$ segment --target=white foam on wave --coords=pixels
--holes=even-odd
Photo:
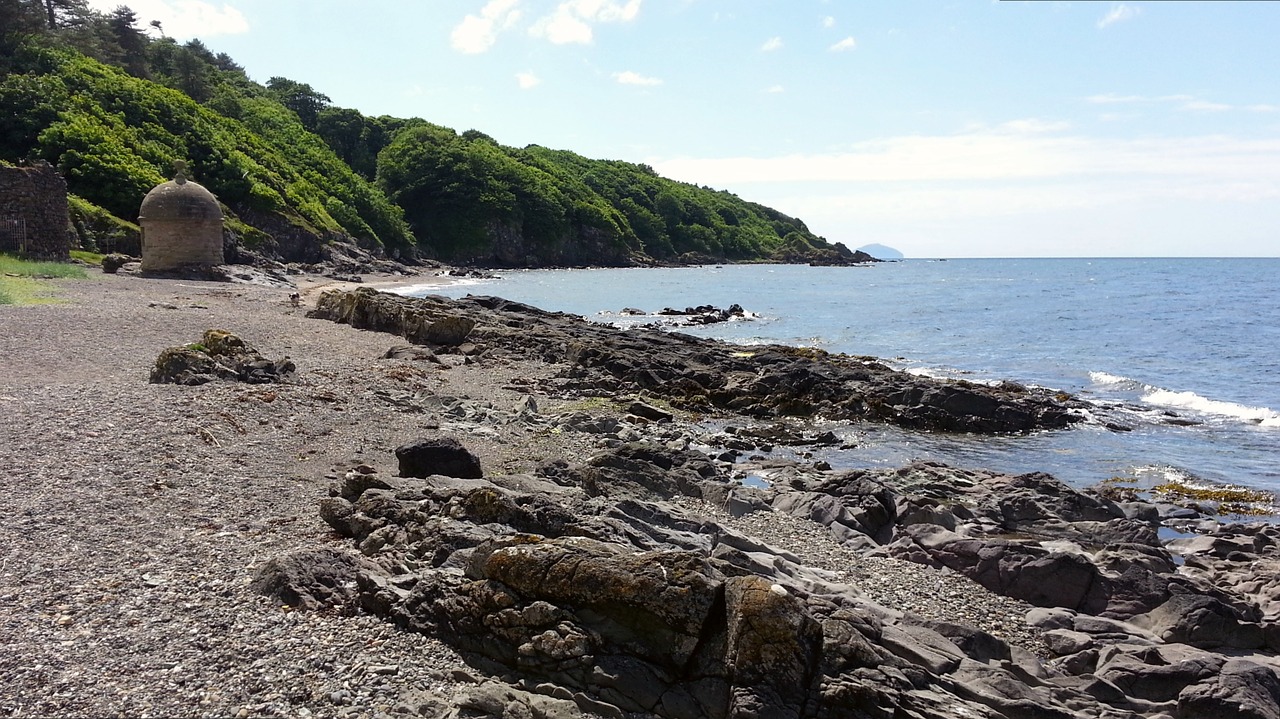
[[[1280,412],[1264,407],[1257,407],[1226,401],[1210,399],[1189,391],[1180,392],[1164,389],[1154,388],[1140,398],[1145,403],[1164,407],[1177,408],[1248,422],[1266,427],[1280,427]]]
[[[1136,381],[1129,378],[1100,371],[1090,371],[1089,377],[1092,383],[1100,385],[1122,385],[1134,383]]]
[[[447,287],[470,286],[488,284],[495,281],[491,278],[454,277],[439,275],[440,281],[395,287],[387,287],[383,291],[404,296],[419,297],[425,295],[437,294],[440,289]]]

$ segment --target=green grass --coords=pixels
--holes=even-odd
[[[64,278],[85,279],[87,275],[83,267],[68,263],[26,260],[12,255],[0,253],[0,274],[22,277],[47,279],[58,278]]]
[[[73,259],[95,266],[100,266],[104,255],[100,253],[91,252],[79,250],[73,250],[69,253]]]
[[[83,267],[67,263],[25,260],[11,255],[0,253],[0,304],[45,304],[59,301],[55,296],[56,288],[43,280],[52,279],[85,279],[87,275]]]

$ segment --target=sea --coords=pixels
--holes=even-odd
[[[748,314],[743,320],[677,330],[741,344],[779,343],[880,358],[895,368],[924,375],[993,383],[1005,380],[1068,391],[1093,404],[1085,421],[1069,429],[998,437],[928,433],[865,423],[839,423],[830,427],[845,440],[845,448],[822,450],[813,455],[837,467],[896,467],[917,459],[1013,473],[1045,471],[1077,487],[1119,481],[1151,486],[1172,480],[1197,486],[1234,485],[1280,493],[1280,259],[1107,259],[991,259],[907,260],[846,267],[787,265],[737,265],[659,268],[499,271],[492,279],[464,279],[448,285],[403,289],[404,294],[494,295],[619,326],[656,322],[662,309],[739,304]]]

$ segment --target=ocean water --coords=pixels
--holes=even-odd
[[[746,344],[776,342],[879,357],[906,371],[978,381],[1012,380],[1076,393],[1098,406],[1088,421],[1071,429],[1005,437],[929,434],[861,424],[840,425],[835,430],[856,447],[818,454],[838,467],[896,466],[918,458],[1010,472],[1047,471],[1079,487],[1120,476],[1149,484],[1171,479],[1240,485],[1280,491],[1280,259],[986,259],[978,260],[911,260],[858,267],[767,265],[648,269],[502,271],[496,280],[471,280],[418,293],[493,295],[620,325],[654,321],[663,307],[740,304],[752,318],[682,331]],[[623,316],[623,308],[643,309],[649,316]],[[1133,428],[1125,433],[1105,428],[1107,422]]]

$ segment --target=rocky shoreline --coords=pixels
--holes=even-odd
[[[10,420],[0,428],[0,455],[16,472],[4,515],[0,597],[7,651],[0,659],[3,716],[852,717],[1280,717],[1279,530],[1265,523],[1233,524],[1188,507],[1111,499],[1037,473],[1017,476],[925,462],[891,470],[836,470],[772,451],[832,441],[809,428],[812,417],[895,424],[918,431],[1069,431],[1083,406],[1075,398],[1013,384],[991,387],[905,376],[873,360],[779,347],[739,348],[668,332],[613,329],[495,298],[413,300],[365,289],[333,288],[294,307],[283,289],[104,275],[64,286],[69,305],[2,309],[0,396]],[[148,381],[162,350],[183,346],[198,363],[208,329],[223,329],[255,348],[215,381],[181,384]]]

